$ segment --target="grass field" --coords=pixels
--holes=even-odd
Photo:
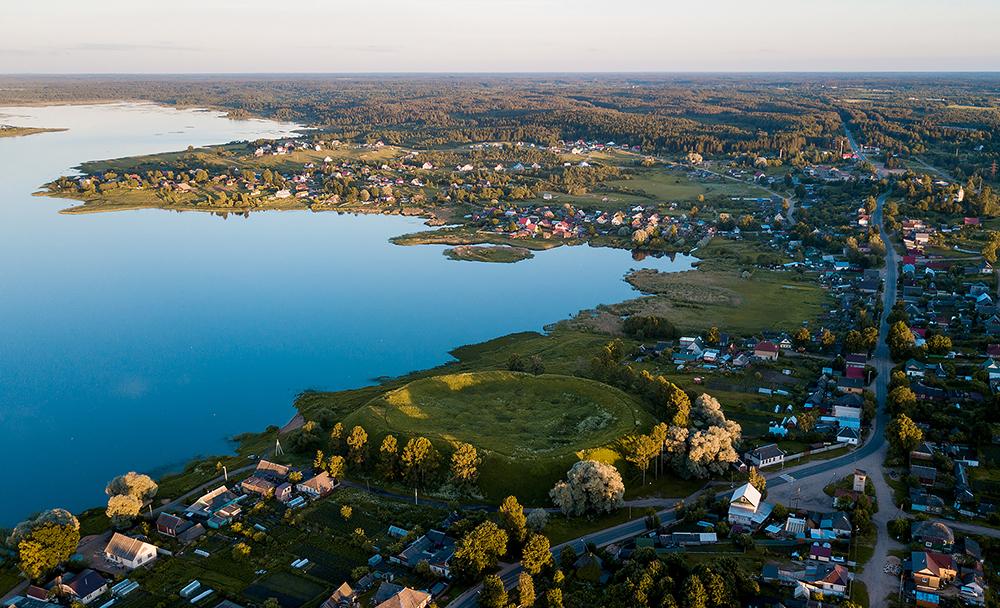
[[[476,246],[468,245],[451,248],[444,251],[446,257],[458,261],[468,261],[494,263],[514,263],[534,257],[533,253],[526,248],[505,246]]]
[[[619,315],[642,314],[666,317],[683,330],[704,331],[715,325],[733,334],[751,335],[766,330],[793,330],[801,325],[803,321],[813,320],[822,314],[827,303],[827,296],[824,290],[803,276],[784,272],[757,271],[748,279],[742,278],[737,271],[704,271],[698,270],[676,273],[661,273],[644,269],[628,276],[627,280],[639,290],[653,295],[611,306],[606,308]]]
[[[423,436],[445,442],[463,441],[500,455],[521,459],[559,455],[609,443],[649,421],[640,406],[624,393],[606,385],[581,378],[547,374],[539,376],[499,371],[447,375],[416,381],[376,399],[346,420],[345,426],[360,424],[375,434],[397,433]]]
[[[498,500],[512,493],[530,505],[548,504],[548,491],[573,463],[584,457],[615,463],[621,468],[625,466],[613,445],[621,436],[637,429],[645,430],[653,421],[637,402],[617,389],[587,379],[553,374],[534,376],[503,371],[493,371],[435,376],[415,381],[381,395],[344,420],[345,427],[361,424],[377,442],[389,432],[404,437],[422,435],[437,443],[440,449],[449,451],[453,442],[462,441],[477,446],[483,457],[478,483],[487,500]],[[511,478],[519,480],[513,488]]]
[[[642,171],[630,179],[604,182],[609,187],[640,191],[662,201],[695,201],[700,194],[707,198],[716,197],[744,196],[749,197],[770,197],[769,193],[759,187],[749,184],[744,184],[722,179],[717,181],[705,182],[693,180],[678,170],[658,169]]]

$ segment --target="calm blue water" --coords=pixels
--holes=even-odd
[[[161,472],[177,468],[193,456],[230,452],[229,436],[289,420],[294,395],[304,389],[343,389],[445,362],[449,349],[516,331],[532,330],[598,304],[620,301],[636,294],[621,278],[629,268],[687,269],[690,259],[633,261],[627,252],[586,247],[560,248],[511,266],[450,261],[437,246],[401,247],[388,244],[388,237],[422,228],[420,219],[299,212],[272,212],[224,220],[207,214],[145,211],[69,216],[56,213],[72,202],[29,196],[40,185],[86,160],[126,156],[287,133],[294,125],[257,121],[229,121],[214,113],[134,105],[0,108],[0,123],[69,128],[67,132],[0,139],[0,443],[5,461],[0,525],[8,525],[36,510],[54,506],[78,509],[102,503],[104,482],[126,470]]]

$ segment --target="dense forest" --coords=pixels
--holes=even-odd
[[[243,76],[8,76],[0,77],[0,104],[141,99],[181,106],[215,107],[228,111],[233,118],[259,116],[303,122],[343,138],[427,147],[485,141],[524,141],[542,144],[579,139],[618,142],[652,152],[727,155],[753,154],[784,158],[843,147],[844,121],[850,121],[861,143],[877,148],[890,168],[907,162],[930,163],[962,180],[975,174],[996,181],[996,162],[1000,157],[1000,79],[994,75],[693,75],[380,76],[286,75]]]

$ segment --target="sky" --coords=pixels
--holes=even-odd
[[[1000,22],[1000,2],[991,0],[770,0],[754,2],[725,0],[308,0],[2,0],[0,19],[6,26],[0,42],[0,73],[516,72],[847,71],[1000,71],[1000,50],[995,31]]]

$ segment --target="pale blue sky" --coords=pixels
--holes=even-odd
[[[614,71],[769,71],[1000,70],[1000,49],[996,31],[1000,25],[1000,2],[991,0],[779,0],[751,2],[728,0],[358,0],[2,0],[0,19],[6,26],[0,42],[0,73],[25,72],[381,72]]]

